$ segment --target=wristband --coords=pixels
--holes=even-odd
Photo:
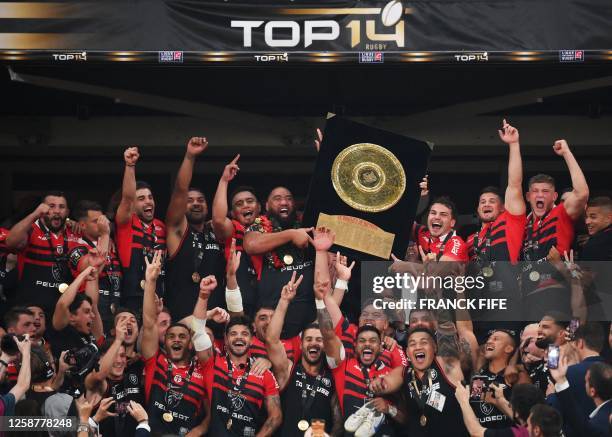
[[[388,415],[391,417],[396,417],[398,411],[396,407],[392,405],[389,405],[388,408]]]
[[[201,332],[196,332],[193,337],[193,341],[194,349],[198,352],[206,350],[212,348],[212,342],[209,336],[206,331]]]
[[[226,300],[227,308],[229,312],[243,312],[243,307],[242,298],[239,286],[235,289],[231,290],[226,287],[225,296]]]
[[[324,300],[320,299],[315,299],[315,303],[317,311],[318,310],[327,308],[326,307]]]
[[[337,279],[336,283],[335,284],[335,289],[349,290],[348,289],[348,282],[345,280],[341,279]]]
[[[192,317],[192,330],[196,333],[203,332],[205,331],[206,323],[206,319],[201,319],[194,317]]]
[[[145,429],[150,433],[151,431],[150,426],[148,422],[148,420],[144,420],[140,422],[137,425],[136,429]]]

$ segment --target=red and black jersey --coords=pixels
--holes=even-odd
[[[264,400],[271,396],[278,396],[279,392],[278,385],[272,373],[267,369],[260,377],[247,372],[251,366],[241,368],[231,363],[227,355],[216,355],[206,363],[204,370],[207,398],[210,404],[211,412],[211,420],[209,430],[209,436],[238,436],[255,435],[263,424],[267,413],[265,409]]]
[[[9,272],[7,269],[7,264],[8,256],[10,252],[7,247],[6,243],[6,239],[9,233],[9,229],[4,228],[0,227],[0,286],[5,290],[14,288],[17,284],[17,269],[14,269]]]
[[[349,323],[343,316],[337,325],[336,324],[335,331],[342,342],[347,356],[355,356],[355,349],[354,345],[356,340],[358,328],[356,324]],[[382,363],[391,368],[402,366],[404,367],[408,365],[408,362],[404,352],[400,346],[396,344],[391,350],[385,348],[383,343],[383,350],[379,357]]]
[[[471,260],[475,261],[480,255],[491,261],[509,261],[513,263],[518,262],[523,242],[525,230],[526,218],[525,214],[517,215],[510,214],[508,211],[503,211],[493,222],[487,223],[483,223],[480,231],[469,236],[467,242],[469,256]],[[478,247],[474,247],[475,240],[478,244]]]
[[[155,219],[148,225],[142,222],[136,214],[132,214],[131,219],[125,224],[116,223],[116,239],[119,257],[123,270],[123,281],[122,298],[142,298],[143,290],[140,284],[144,277],[146,267],[144,257],[152,258],[156,249],[166,251],[166,227],[162,221]],[[162,266],[162,271],[157,282],[157,294],[163,297],[165,270]]]
[[[295,336],[287,339],[280,339],[285,349],[288,359],[295,365],[298,361],[301,355],[301,339],[299,336]],[[250,348],[249,349],[249,355],[254,358],[264,358],[268,359],[268,354],[264,342],[253,336]]]
[[[151,429],[154,433],[184,435],[187,431],[200,424],[203,419],[204,408],[203,404],[206,393],[204,380],[206,373],[203,367],[195,357],[191,363],[185,366],[178,366],[168,362],[166,355],[159,351],[156,355],[145,361],[145,396]],[[164,414],[172,414],[172,420],[164,420]]]
[[[222,243],[218,242],[210,224],[206,223],[201,233],[190,226],[187,226],[177,249],[166,261],[166,277],[165,281],[167,292],[165,302],[174,320],[179,320],[191,314],[198,298],[200,279],[213,274],[217,281],[217,287],[212,293],[209,303],[209,307],[224,306],[225,270],[225,262]]]
[[[58,285],[71,282],[71,276],[68,266],[68,252],[78,244],[78,238],[69,227],[58,233],[51,232],[40,219],[31,225],[27,245],[18,255],[19,283],[16,304],[26,304],[34,302],[42,306],[48,314],[52,314],[59,296]]]
[[[336,391],[344,420],[364,405],[365,401],[373,398],[374,394],[370,391],[368,386],[371,381],[376,377],[388,374],[392,369],[378,359],[369,366],[362,365],[355,357],[348,357],[332,370]]]
[[[413,232],[413,238],[426,254],[431,253],[435,254],[439,260],[443,256],[449,257],[453,261],[468,261],[467,246],[463,239],[452,230],[448,233],[440,237],[431,236],[430,232],[427,227],[416,223]]]

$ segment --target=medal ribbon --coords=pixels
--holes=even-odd
[[[427,399],[429,395],[424,396],[426,390],[419,390],[416,380],[419,379],[413,369],[413,378],[411,382],[411,386],[415,392],[416,396],[414,397],[421,415],[424,415],[424,411]],[[428,393],[432,392],[431,391],[432,383],[432,373],[430,369],[426,371],[428,382],[428,389],[429,387]],[[422,380],[421,382],[422,386],[423,384]]]
[[[233,371],[234,369],[228,354],[226,356],[226,360],[228,371],[229,386],[226,386],[227,388],[237,395],[240,395],[241,389],[244,383],[248,378],[251,367],[251,361],[247,359],[247,364],[243,375],[237,378],[234,384],[233,377]],[[228,419],[228,429],[231,428],[233,408],[231,407],[234,405],[230,401],[228,409],[229,410]],[[229,392],[228,397],[229,399]]]
[[[320,373],[316,376],[316,380],[314,385],[312,389],[310,390],[307,389],[307,383],[306,372],[300,362],[297,369],[296,368],[296,373],[301,370],[302,390],[301,397],[302,413],[301,415],[302,419],[309,416],[310,410],[314,402],[317,390],[320,386],[321,380],[323,375]]]
[[[455,235],[455,231],[449,231],[449,232],[440,246],[438,254],[436,256],[436,261],[438,261],[439,262],[444,252],[445,246],[450,239]],[[429,243],[429,247],[427,253],[432,253],[432,243],[431,234],[428,238]]]
[[[196,360],[192,359],[190,363],[190,366],[186,375],[183,379],[183,386],[175,386],[172,382],[172,372],[173,366],[170,360],[166,356],[167,364],[168,364],[167,369],[166,377],[167,391],[171,390],[182,395],[179,402],[183,400],[182,399],[184,394],[184,389],[186,389],[190,382],[192,375],[193,371],[195,370]],[[166,404],[166,412],[170,412],[169,406]]]

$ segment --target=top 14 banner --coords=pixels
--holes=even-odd
[[[453,1],[449,0],[407,1],[276,1],[263,3],[259,0],[245,1],[158,0],[136,1],[70,1],[48,2],[0,2],[0,50],[164,51],[171,50],[202,52],[352,52],[373,51],[396,52],[435,51],[612,50],[612,33],[609,25],[612,20],[612,3],[608,0],[512,0]]]

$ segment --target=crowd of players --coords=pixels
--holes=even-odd
[[[48,192],[34,211],[8,229],[0,229],[0,275],[4,320],[0,362],[0,416],[78,417],[77,435],[298,436],[348,435],[465,436],[602,436],[610,434],[612,369],[607,362],[612,339],[606,312],[593,289],[607,272],[580,264],[584,261],[612,261],[612,200],[607,197],[589,198],[588,183],[565,140],[557,140],[552,151],[565,160],[573,186],[558,200],[553,177],[541,174],[531,177],[525,197],[518,130],[505,122],[498,134],[509,150],[508,183],[504,193],[493,187],[484,187],[476,204],[481,227],[464,240],[454,229],[458,211],[447,196],[429,201],[427,178],[421,184],[421,203],[427,207],[423,225],[415,223],[408,251],[401,259],[393,256],[392,272],[456,275],[455,266],[466,263],[487,281],[479,296],[507,299],[509,307],[501,321],[499,312],[413,310],[406,316],[366,302],[355,317],[345,307],[361,293],[354,261],[331,251],[335,235],[328,229],[303,228],[291,191],[276,186],[262,203],[252,187],[229,187],[239,170],[239,155],[223,169],[210,212],[202,190],[190,186],[195,161],[209,145],[204,137],[189,140],[164,221],[155,217],[156,205],[151,187],[135,178],[140,152],[135,146],[124,151],[125,168],[120,202],[105,215],[99,203],[83,199],[70,209],[63,192]],[[435,290],[419,290],[418,297],[443,297]],[[586,224],[586,238],[574,238],[582,222]],[[387,302],[400,297],[388,289]]]

